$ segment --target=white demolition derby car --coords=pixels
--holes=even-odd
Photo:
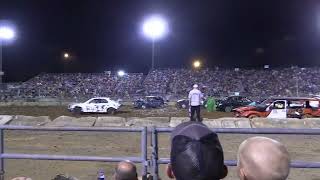
[[[72,112],[80,114],[81,113],[106,113],[113,114],[118,110],[121,105],[118,101],[111,100],[110,98],[104,97],[95,97],[97,98],[92,98],[83,103],[74,103],[69,105],[68,108],[69,111]]]

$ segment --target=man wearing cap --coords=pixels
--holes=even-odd
[[[228,170],[224,163],[224,159],[223,150],[218,138],[217,134],[212,131],[206,126],[200,122],[189,121],[182,123],[176,127],[173,131],[171,135],[171,142],[170,163],[167,168],[167,174],[169,178],[174,178],[177,180],[216,180],[223,179],[228,174]]]
[[[189,98],[189,106],[191,110],[191,114],[190,119],[192,121],[194,121],[194,115],[196,112],[197,116],[197,121],[201,121],[200,116],[200,109],[201,103],[203,96],[203,95],[199,89],[197,84],[195,84],[194,83],[193,88],[189,93],[188,100]]]

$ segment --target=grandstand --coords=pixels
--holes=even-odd
[[[272,96],[306,96],[318,94],[320,89],[320,68],[309,68],[291,67],[289,68],[265,69],[223,69],[219,68],[211,69],[194,70],[190,69],[156,69],[149,72],[146,76],[141,73],[128,73],[125,77],[120,77],[115,74],[101,73],[60,73],[43,73],[25,82],[18,84],[14,84],[1,89],[1,95],[0,99],[3,101],[10,100],[32,98],[49,98],[78,99],[89,98],[95,96],[105,96],[130,100],[147,95],[157,95],[170,97],[170,101],[185,97],[193,83],[198,83],[202,88],[206,95],[212,95],[218,97],[227,96],[239,91],[239,94],[247,96],[255,100],[258,100]]]

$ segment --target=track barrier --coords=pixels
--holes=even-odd
[[[147,127],[131,128],[120,128],[90,127],[43,127],[21,126],[2,125],[0,128],[0,180],[4,180],[5,168],[4,159],[21,159],[44,160],[52,160],[75,161],[88,161],[111,162],[119,162],[125,160],[129,160],[136,163],[141,163],[142,167],[141,172],[143,179],[147,178],[148,168],[151,168],[151,172],[153,179],[158,180],[159,178],[159,164],[166,164],[171,161],[167,158],[159,158],[158,149],[158,137],[159,133],[170,133],[174,128],[162,128],[152,127],[148,130],[151,132],[151,142],[152,152],[151,157],[149,160],[147,150],[148,146],[147,143],[148,131]],[[75,131],[98,132],[139,132],[141,135],[141,153],[140,157],[112,157],[90,156],[79,156],[59,155],[37,154],[28,154],[6,153],[4,151],[4,130],[17,130],[40,131]],[[263,128],[213,128],[212,130],[217,133],[232,134],[268,134],[303,135],[320,135],[320,129],[297,129]],[[320,168],[320,162],[292,161],[290,166],[293,168]],[[225,163],[228,166],[236,166],[236,160],[226,160]]]

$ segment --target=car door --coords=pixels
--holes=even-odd
[[[99,105],[100,111],[98,112],[107,112],[107,110],[109,107],[109,103],[107,99],[100,99],[100,101]]]
[[[269,106],[269,110],[270,108],[271,110],[270,114],[266,117],[269,118],[287,118],[287,101],[285,100],[278,100],[274,102]]]
[[[86,112],[97,112],[97,103],[100,101],[97,99],[92,99],[92,100],[87,103],[89,104],[86,104]]]

